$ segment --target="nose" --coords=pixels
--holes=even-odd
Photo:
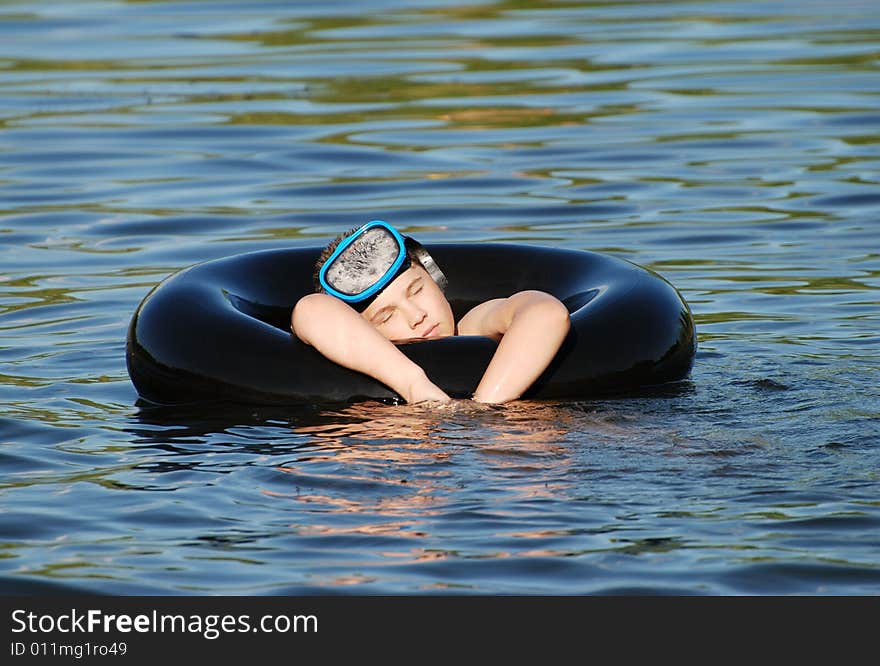
[[[408,300],[405,310],[406,319],[411,329],[415,330],[424,320],[428,314],[422,308]]]

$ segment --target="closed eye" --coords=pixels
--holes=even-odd
[[[394,308],[384,308],[381,310],[372,317],[372,322],[376,325],[383,324],[389,321],[394,312]]]

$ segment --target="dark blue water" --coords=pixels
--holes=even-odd
[[[7,2],[0,5],[0,593],[84,591],[116,594],[475,593],[880,594],[880,227],[880,7],[874,2],[771,1],[635,3],[398,1],[334,2]],[[698,321],[699,353],[690,380],[664,390],[582,402],[519,402],[492,408],[460,403],[443,410],[369,403],[298,408],[156,410],[140,404],[124,367],[125,328],[140,299],[167,274],[197,262],[256,249],[318,245],[345,229],[379,216],[426,242],[501,240],[606,252],[648,266],[678,286]]]

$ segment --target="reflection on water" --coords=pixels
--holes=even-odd
[[[463,462],[477,460],[482,468],[502,473],[505,468],[515,473],[530,467],[540,468],[557,467],[566,455],[568,429],[566,422],[572,421],[572,415],[565,409],[556,410],[552,405],[521,403],[501,408],[467,401],[456,401],[446,407],[407,405],[397,407],[366,403],[321,415],[321,423],[294,427],[295,433],[308,435],[307,443],[321,449],[309,454],[309,463],[317,463],[321,458],[350,474],[358,470],[389,475],[388,483],[408,484],[406,496],[389,503],[370,504],[362,507],[349,504],[339,508],[348,511],[367,511],[412,510],[415,502],[423,509],[432,501],[440,502],[438,495],[447,495],[453,488],[446,485],[454,477],[453,470]],[[515,493],[532,497],[551,492],[547,485],[536,485],[517,483]],[[299,478],[297,465],[279,467],[295,482]],[[299,501],[311,501],[298,495]]]
[[[378,403],[356,403],[336,411],[322,412],[319,417],[332,422],[294,427],[294,432],[313,436],[315,442],[331,443],[347,447],[359,441],[390,440],[398,439],[409,444],[427,443],[438,436],[446,437],[458,427],[468,431],[476,425],[488,428],[495,439],[540,443],[558,441],[568,433],[565,423],[570,417],[550,403],[518,401],[510,405],[489,405],[467,400],[455,400],[448,404],[422,404],[391,406]]]
[[[880,402],[878,395],[878,165],[880,14],[875,2],[593,2],[378,0],[367,17],[361,3],[146,2],[2,3],[0,20],[0,590],[210,594],[477,592],[570,593],[608,592],[870,594],[880,590],[878,561]],[[701,345],[691,379],[674,386],[589,403],[523,402],[493,408],[460,401],[443,409],[363,403],[282,409],[208,405],[163,410],[139,403],[124,368],[124,333],[137,302],[162,278],[188,264],[256,249],[316,245],[364,220],[386,217],[424,242],[493,240],[596,250],[641,263],[669,279],[689,301]]]

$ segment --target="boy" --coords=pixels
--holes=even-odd
[[[520,397],[551,362],[569,331],[570,322],[567,309],[558,299],[541,291],[523,291],[506,298],[492,299],[473,308],[456,324],[449,304],[444,295],[445,277],[425,249],[411,238],[402,236],[385,221],[375,220],[336,239],[327,246],[315,266],[316,292],[300,299],[292,313],[291,328],[299,338],[339,365],[371,376],[399,394],[408,404],[426,401],[450,402],[449,396],[432,382],[423,369],[402,354],[394,344],[457,335],[488,336],[499,344],[472,398],[482,403],[503,403]]]

